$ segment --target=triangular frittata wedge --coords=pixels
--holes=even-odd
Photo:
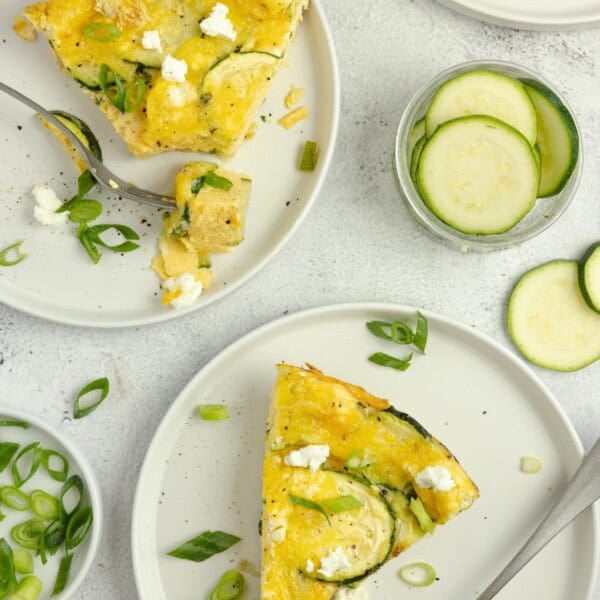
[[[394,409],[388,401],[374,396],[359,387],[325,375],[312,366],[304,368],[280,364],[269,416],[263,479],[261,600],[331,600],[340,588],[355,585],[422,537],[470,506],[479,495],[478,489],[449,450],[411,417]]]
[[[243,141],[251,126],[300,23],[308,0],[47,0],[27,7],[24,12],[35,28],[45,33],[64,71],[80,84],[84,93],[93,99],[134,153],[141,156],[172,150],[184,150],[234,154]],[[224,12],[234,32],[233,40],[222,34],[204,33],[199,24],[208,19],[217,5]],[[171,68],[162,69],[165,59]]]

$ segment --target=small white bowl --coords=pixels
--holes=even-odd
[[[416,221],[436,237],[454,248],[464,252],[473,250],[478,251],[498,250],[516,246],[538,235],[555,223],[568,207],[575,195],[583,169],[583,152],[581,131],[574,113],[566,100],[553,85],[537,73],[511,62],[492,60],[475,60],[453,66],[439,73],[417,91],[405,109],[398,128],[395,145],[395,170],[407,208]],[[541,82],[556,94],[571,113],[579,134],[579,151],[577,164],[564,188],[554,196],[537,200],[533,209],[513,228],[501,234],[489,235],[478,235],[463,233],[446,224],[433,213],[422,199],[410,175],[410,159],[408,155],[409,135],[416,122],[424,116],[433,97],[441,85],[453,78],[466,72],[479,69],[495,71],[520,79],[532,79]]]
[[[31,426],[27,429],[12,427],[0,427],[3,442],[13,441],[21,444],[21,448],[35,441],[39,441],[41,446],[61,453],[69,462],[69,475],[78,474],[84,482],[84,503],[92,507],[93,520],[90,530],[81,544],[75,549],[68,582],[63,591],[52,600],[65,600],[73,595],[84,579],[96,555],[102,530],[102,506],[100,490],[92,470],[86,458],[64,435],[57,432],[41,420],[27,413],[7,408],[0,408],[0,419],[24,421]],[[55,555],[49,558],[46,565],[42,565],[39,557],[34,557],[34,574],[42,580],[43,588],[38,600],[45,600],[50,598],[61,558],[64,554],[62,548]],[[52,479],[41,466],[36,473],[21,489],[27,491],[39,488],[57,497],[63,484]],[[4,537],[12,547],[16,547],[10,536],[10,529],[16,524],[36,516],[29,511],[21,512],[2,506],[6,518],[0,524],[0,537]],[[0,476],[0,485],[13,485],[9,465]],[[36,551],[29,551],[34,555]]]

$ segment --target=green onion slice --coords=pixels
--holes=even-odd
[[[331,526],[331,522],[329,516],[326,511],[324,507],[320,504],[311,500],[291,494],[289,494],[290,499],[293,504],[312,510],[320,512],[326,519],[329,525]]]
[[[18,427],[24,429],[28,429],[30,426],[30,424],[24,421],[20,420],[0,420],[0,427]]]
[[[70,550],[74,549],[83,541],[89,530],[93,521],[93,512],[91,507],[88,506],[77,509],[69,518],[66,530],[65,539],[66,548]]]
[[[523,456],[520,461],[520,470],[527,474],[536,474],[542,471],[542,464],[541,460],[536,457],[530,456]]]
[[[16,487],[8,486],[0,487],[0,500],[7,506],[15,510],[23,511],[29,509],[31,504],[28,496]]]
[[[387,321],[371,321],[366,324],[370,332],[377,337],[391,341],[392,341],[398,344],[404,345],[413,343],[414,336],[412,331],[408,325],[401,321],[385,322]]]
[[[366,449],[360,448],[362,449],[356,449],[351,452],[348,458],[345,463],[345,467],[349,469],[354,470],[366,468],[372,465],[375,461],[369,458],[368,453]]]
[[[16,572],[20,574],[33,574],[33,559],[31,553],[26,549],[17,548],[12,550],[14,564]]]
[[[240,572],[232,569],[225,572],[209,596],[209,600],[237,600],[241,597],[244,590],[245,584],[244,578]]]
[[[99,74],[99,83],[103,92],[113,105],[122,112],[124,112],[126,91],[124,83],[114,70],[108,65],[103,63],[100,67]]]
[[[37,471],[39,467],[41,458],[39,448],[39,442],[33,442],[21,450],[17,455],[12,465],[11,469],[14,485],[18,488],[28,481]],[[30,462],[29,471],[22,476],[19,469],[20,461],[25,461],[29,458]]]
[[[422,530],[426,533],[431,533],[435,528],[435,524],[426,510],[420,498],[414,497],[410,499],[409,508],[416,518]]]
[[[435,581],[437,576],[434,568],[430,564],[423,562],[416,562],[405,566],[400,569],[399,575],[402,580],[409,585],[415,587],[425,587],[430,585]]]
[[[395,369],[401,371],[406,371],[409,367],[413,354],[411,353],[406,357],[402,359],[381,352],[377,352],[369,356],[368,360],[378,365]]]
[[[59,516],[60,506],[59,500],[42,490],[36,489],[31,492],[30,496],[31,508],[35,515],[45,520],[54,520]]]
[[[216,554],[221,553],[240,541],[241,538],[221,531],[206,531],[198,536],[186,542],[175,549],[168,553],[168,555],[178,558],[197,562],[201,562]]]
[[[139,236],[134,230],[127,226],[118,224],[103,224],[84,228],[85,235],[90,242],[118,253],[119,252],[129,252],[139,248],[139,244],[134,243],[129,240],[140,240]],[[115,245],[111,245],[103,241],[99,236],[110,229],[114,229],[124,237],[126,241]]]
[[[7,600],[36,600],[42,591],[42,582],[36,575],[30,575],[21,579],[16,586],[14,591]]]
[[[34,518],[17,525],[11,529],[11,537],[15,542],[24,548],[32,550],[37,550],[40,545],[40,540],[45,531],[47,526],[45,522],[40,519]]]
[[[208,171],[204,176],[204,183],[209,186],[214,188],[223,190],[228,192],[233,186],[233,182],[226,178],[218,175],[213,171]]]
[[[105,377],[94,380],[83,387],[76,396],[74,408],[74,418],[77,419],[83,418],[95,410],[104,400],[108,395],[110,387],[109,380]],[[88,394],[95,391],[99,391],[100,394],[96,401],[82,408],[82,398]]]
[[[229,418],[229,412],[227,407],[223,405],[215,404],[203,404],[198,406],[198,415],[204,420],[214,421],[219,420],[225,420]]]
[[[318,158],[318,147],[316,142],[309,140],[304,143],[304,145],[299,164],[299,170],[303,171],[310,172],[314,170],[316,166]]]
[[[23,240],[20,240],[6,247],[0,251],[0,267],[8,267],[13,266],[19,263],[24,260],[27,255],[22,251],[21,246],[23,244]],[[14,256],[14,258],[9,258],[9,256]]]
[[[127,84],[124,99],[124,112],[129,113],[135,111],[141,104],[145,95],[147,87],[145,80],[142,78],[136,78],[134,81]]]
[[[322,501],[323,506],[333,513],[338,513],[357,509],[363,507],[364,503],[360,502],[358,499],[351,495],[346,495],[335,498]]]
[[[204,187],[205,181],[205,176],[201,176],[197,178],[196,178],[192,181],[191,188],[191,193],[195,195],[196,194]]]
[[[421,312],[417,312],[417,320],[416,331],[415,331],[413,344],[423,353],[425,353],[428,335],[428,324],[427,320]]]
[[[71,564],[73,558],[73,554],[67,554],[63,556],[60,562],[59,568],[55,582],[51,595],[51,597],[57,595],[63,591],[68,581]]]
[[[20,445],[18,443],[10,442],[0,442],[0,473],[4,471],[4,470],[8,465],[19,448]]]
[[[46,552],[53,556],[56,553],[66,537],[66,525],[64,519],[58,519],[49,524],[41,538],[39,552],[43,564],[46,564]]]
[[[64,482],[67,477],[69,469],[69,460],[57,451],[50,449],[40,449],[40,464],[55,481]],[[60,461],[61,465],[60,469],[52,467],[51,462],[56,460]]]
[[[83,34],[88,38],[96,41],[105,42],[113,41],[119,38],[122,32],[116,25],[110,23],[94,22],[87,25],[83,28]]]
[[[83,499],[84,484],[80,476],[76,474],[74,474],[66,480],[62,487],[59,499],[61,510],[61,514],[68,517],[79,509]],[[77,501],[71,510],[68,510],[65,504],[65,499],[67,495],[74,487],[77,493]]]
[[[4,538],[0,538],[0,597],[3,598],[13,589],[16,584],[15,568],[12,550],[10,546]]]

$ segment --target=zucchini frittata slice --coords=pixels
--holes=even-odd
[[[47,0],[27,7],[25,14],[35,27],[46,34],[61,66],[99,106],[134,154],[142,156],[173,150],[203,151],[233,154],[244,140],[298,27],[309,0],[78,0]],[[215,8],[225,13],[234,36],[201,26],[212,15]]]
[[[340,588],[356,584],[425,535],[471,505],[479,495],[478,489],[449,450],[411,417],[394,409],[387,400],[375,397],[359,387],[327,376],[312,366],[304,368],[280,364],[269,416],[263,476],[262,551],[261,596],[262,600],[331,600]]]

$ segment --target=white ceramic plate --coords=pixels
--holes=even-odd
[[[493,23],[522,29],[551,30],[589,26],[600,23],[600,6],[597,0],[439,0],[440,2],[469,16],[477,18]]]
[[[25,421],[31,426],[27,429],[12,427],[0,427],[0,434],[2,442],[15,442],[21,445],[17,453],[29,444],[35,441],[40,442],[40,446],[60,452],[70,463],[69,475],[78,474],[85,484],[84,503],[91,506],[93,511],[93,521],[92,526],[82,544],[75,549],[68,584],[61,595],[53,597],[57,600],[71,597],[84,579],[95,557],[102,531],[102,508],[100,491],[94,475],[86,459],[67,439],[50,428],[42,421],[23,412],[2,408],[0,412],[0,419]],[[46,600],[50,597],[55,581],[60,561],[65,551],[61,548],[54,557],[49,557],[46,565],[42,564],[40,558],[34,556],[34,574],[42,580],[43,588],[38,600]],[[40,465],[35,475],[19,489],[28,494],[35,489],[41,489],[56,497],[60,494],[62,483],[54,481]],[[4,537],[12,547],[16,547],[10,536],[10,531],[14,526],[36,516],[30,510],[21,512],[2,505],[1,510],[7,516],[0,522],[0,537]],[[9,466],[0,474],[0,486],[10,486],[14,485]]]
[[[0,301],[43,318],[72,324],[103,327],[130,326],[162,321],[196,310],[234,290],[253,275],[284,245],[307,213],[323,181],[334,146],[338,117],[338,76],[331,36],[318,1],[313,0],[287,58],[289,65],[281,69],[259,114],[268,122],[259,119],[255,138],[246,142],[235,157],[223,162],[224,167],[249,173],[254,180],[244,243],[231,254],[216,256],[213,261],[215,277],[211,288],[190,308],[180,312],[161,305],[158,277],[150,270],[150,260],[155,253],[162,215],[156,210],[107,195],[89,194],[106,200],[104,213],[97,222],[130,224],[142,237],[142,249],[122,256],[106,252],[98,265],[93,265],[77,241],[72,224],[58,229],[42,226],[32,218],[33,201],[29,193],[35,183],[48,183],[65,199],[76,191],[76,169],[56,140],[46,132],[31,111],[5,95],[0,95],[0,161],[3,176],[0,185],[0,249],[23,238],[28,258],[16,267],[0,269]],[[84,118],[99,138],[107,165],[125,179],[159,192],[172,190],[175,173],[189,160],[207,160],[207,154],[171,153],[144,159],[133,158],[94,104],[79,92],[78,86],[61,73],[42,35],[36,42],[24,42],[9,28],[25,3],[10,0],[0,2],[0,38],[2,42],[2,80],[50,109],[62,109]],[[278,125],[276,120],[288,111],[282,102],[292,84],[306,89],[303,102],[309,109],[310,117],[289,131]],[[321,151],[316,171],[309,174],[297,171],[297,161],[306,139],[316,139]]]
[[[139,480],[133,512],[132,545],[137,586],[142,600],[191,600],[206,596],[222,572],[246,560],[259,568],[260,546],[257,528],[261,507],[261,470],[265,421],[277,362],[312,363],[326,373],[359,384],[375,394],[391,399],[396,407],[409,413],[450,447],[482,490],[480,500],[470,509],[384,567],[365,584],[374,600],[392,600],[412,593],[397,577],[398,567],[416,561],[427,561],[436,567],[440,582],[412,594],[424,600],[474,599],[532,532],[548,505],[578,465],[582,451],[577,436],[553,397],[525,365],[496,343],[473,329],[428,313],[430,332],[426,356],[417,356],[404,374],[368,363],[367,357],[377,350],[403,355],[404,349],[371,336],[364,325],[367,320],[413,318],[416,310],[395,305],[355,304],[316,309],[281,319],[261,328],[233,344],[202,369],[177,398],[161,424],[148,451]],[[552,543],[498,596],[499,600],[565,600],[589,600],[598,561],[596,516],[589,510]],[[239,535],[243,540],[228,551],[199,564],[166,556],[168,551],[205,530],[215,529]],[[204,422],[195,415],[195,406],[204,403],[226,403],[232,418],[222,422]],[[522,455],[538,455],[544,466],[540,475],[524,475],[518,467]],[[258,597],[259,578],[248,574],[249,598]]]

